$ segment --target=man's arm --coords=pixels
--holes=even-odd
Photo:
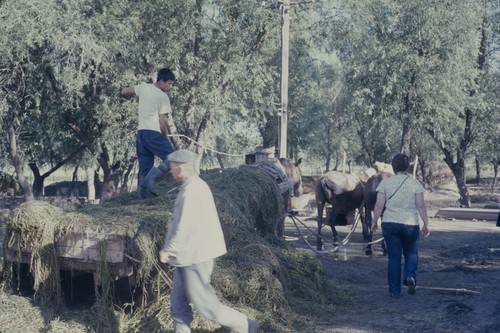
[[[135,91],[134,87],[126,87],[121,90],[121,95],[125,97],[131,97],[135,96]]]
[[[160,114],[159,118],[160,128],[162,135],[167,138],[168,134],[168,118],[167,114]]]

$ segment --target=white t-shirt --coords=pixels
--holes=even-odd
[[[159,115],[171,112],[171,107],[168,95],[153,84],[141,83],[141,84],[134,86],[135,95],[139,97],[139,104],[138,108],[139,112],[139,121],[138,130],[151,130],[160,132]]]
[[[426,192],[420,182],[407,175],[396,175],[383,180],[376,189],[377,192],[383,192],[386,197],[385,210],[382,218],[382,222],[389,222],[400,223],[410,225],[419,225],[419,215],[416,206],[416,194]],[[402,183],[406,178],[406,182]]]
[[[172,218],[169,224],[167,235],[163,249],[175,256],[176,260],[169,260],[170,265],[182,267],[202,262],[219,257],[227,252],[223,232],[218,215],[212,193],[206,182],[201,179],[198,175],[193,175],[186,182],[182,184],[176,199]]]

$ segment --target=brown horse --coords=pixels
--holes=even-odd
[[[302,160],[301,158],[295,162],[288,158],[279,158],[280,162],[283,167],[288,178],[293,184],[293,195],[296,197],[302,196],[303,192],[302,179],[300,167]]]
[[[364,190],[364,205],[365,219],[363,225],[363,233],[365,242],[369,243],[372,242],[373,233],[372,230],[372,212],[375,206],[377,195],[376,189],[382,180],[386,179],[393,175],[392,173],[381,171],[370,177],[366,183]],[[372,245],[368,243],[365,249],[365,253],[368,255],[372,254]],[[382,243],[382,247],[384,254],[386,253],[385,244],[386,243]]]
[[[323,223],[323,209],[328,202],[332,207],[328,220],[328,224],[332,230],[334,243],[338,241],[338,234],[334,225],[345,225],[347,221],[346,216],[349,213],[360,207],[364,197],[364,184],[368,179],[366,172],[362,171],[356,175],[352,174],[345,174],[341,172],[331,171],[321,177],[317,182],[315,188],[315,199],[317,207],[317,224],[318,228],[317,245],[317,250],[322,250],[322,245],[321,230]],[[363,217],[361,216],[362,222],[363,224]]]

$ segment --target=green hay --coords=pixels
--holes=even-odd
[[[74,212],[65,212],[46,203],[36,201],[24,204],[14,210],[8,223],[8,244],[18,244],[20,250],[29,245],[32,251],[31,272],[35,280],[35,304],[44,310],[43,332],[64,332],[62,320],[70,324],[77,321],[84,329],[74,327],[73,332],[162,332],[172,328],[169,311],[172,268],[158,262],[158,251],[161,247],[166,233],[166,222],[172,210],[177,191],[170,191],[177,186],[171,179],[159,183],[160,197],[140,201],[134,194],[121,195],[98,206],[87,206]],[[229,253],[217,259],[212,282],[222,301],[261,321],[266,331],[285,332],[294,329],[309,327],[317,320],[324,321],[332,316],[335,297],[343,292],[334,288],[325,275],[317,258],[296,251],[275,235],[279,226],[284,221],[283,201],[277,185],[269,176],[252,167],[245,166],[203,176],[213,191]],[[133,264],[143,291],[141,298],[136,303],[119,308],[112,302],[112,285],[110,279],[106,279],[108,267],[104,257],[104,238],[101,244],[101,259],[98,266],[103,285],[92,308],[76,313],[64,310],[58,278],[58,265],[54,250],[54,243],[73,233],[85,233],[89,230],[103,234],[121,232],[127,235],[126,254]],[[199,332],[213,332],[219,330],[217,325],[202,318],[195,313],[195,320],[191,326]],[[3,306],[0,306],[0,322],[4,319]],[[7,278],[3,285],[9,285],[11,275],[6,274]]]

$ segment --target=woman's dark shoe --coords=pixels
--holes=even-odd
[[[416,284],[414,278],[411,277],[406,279],[405,284],[408,288],[407,293],[411,295],[414,295],[416,291]]]

